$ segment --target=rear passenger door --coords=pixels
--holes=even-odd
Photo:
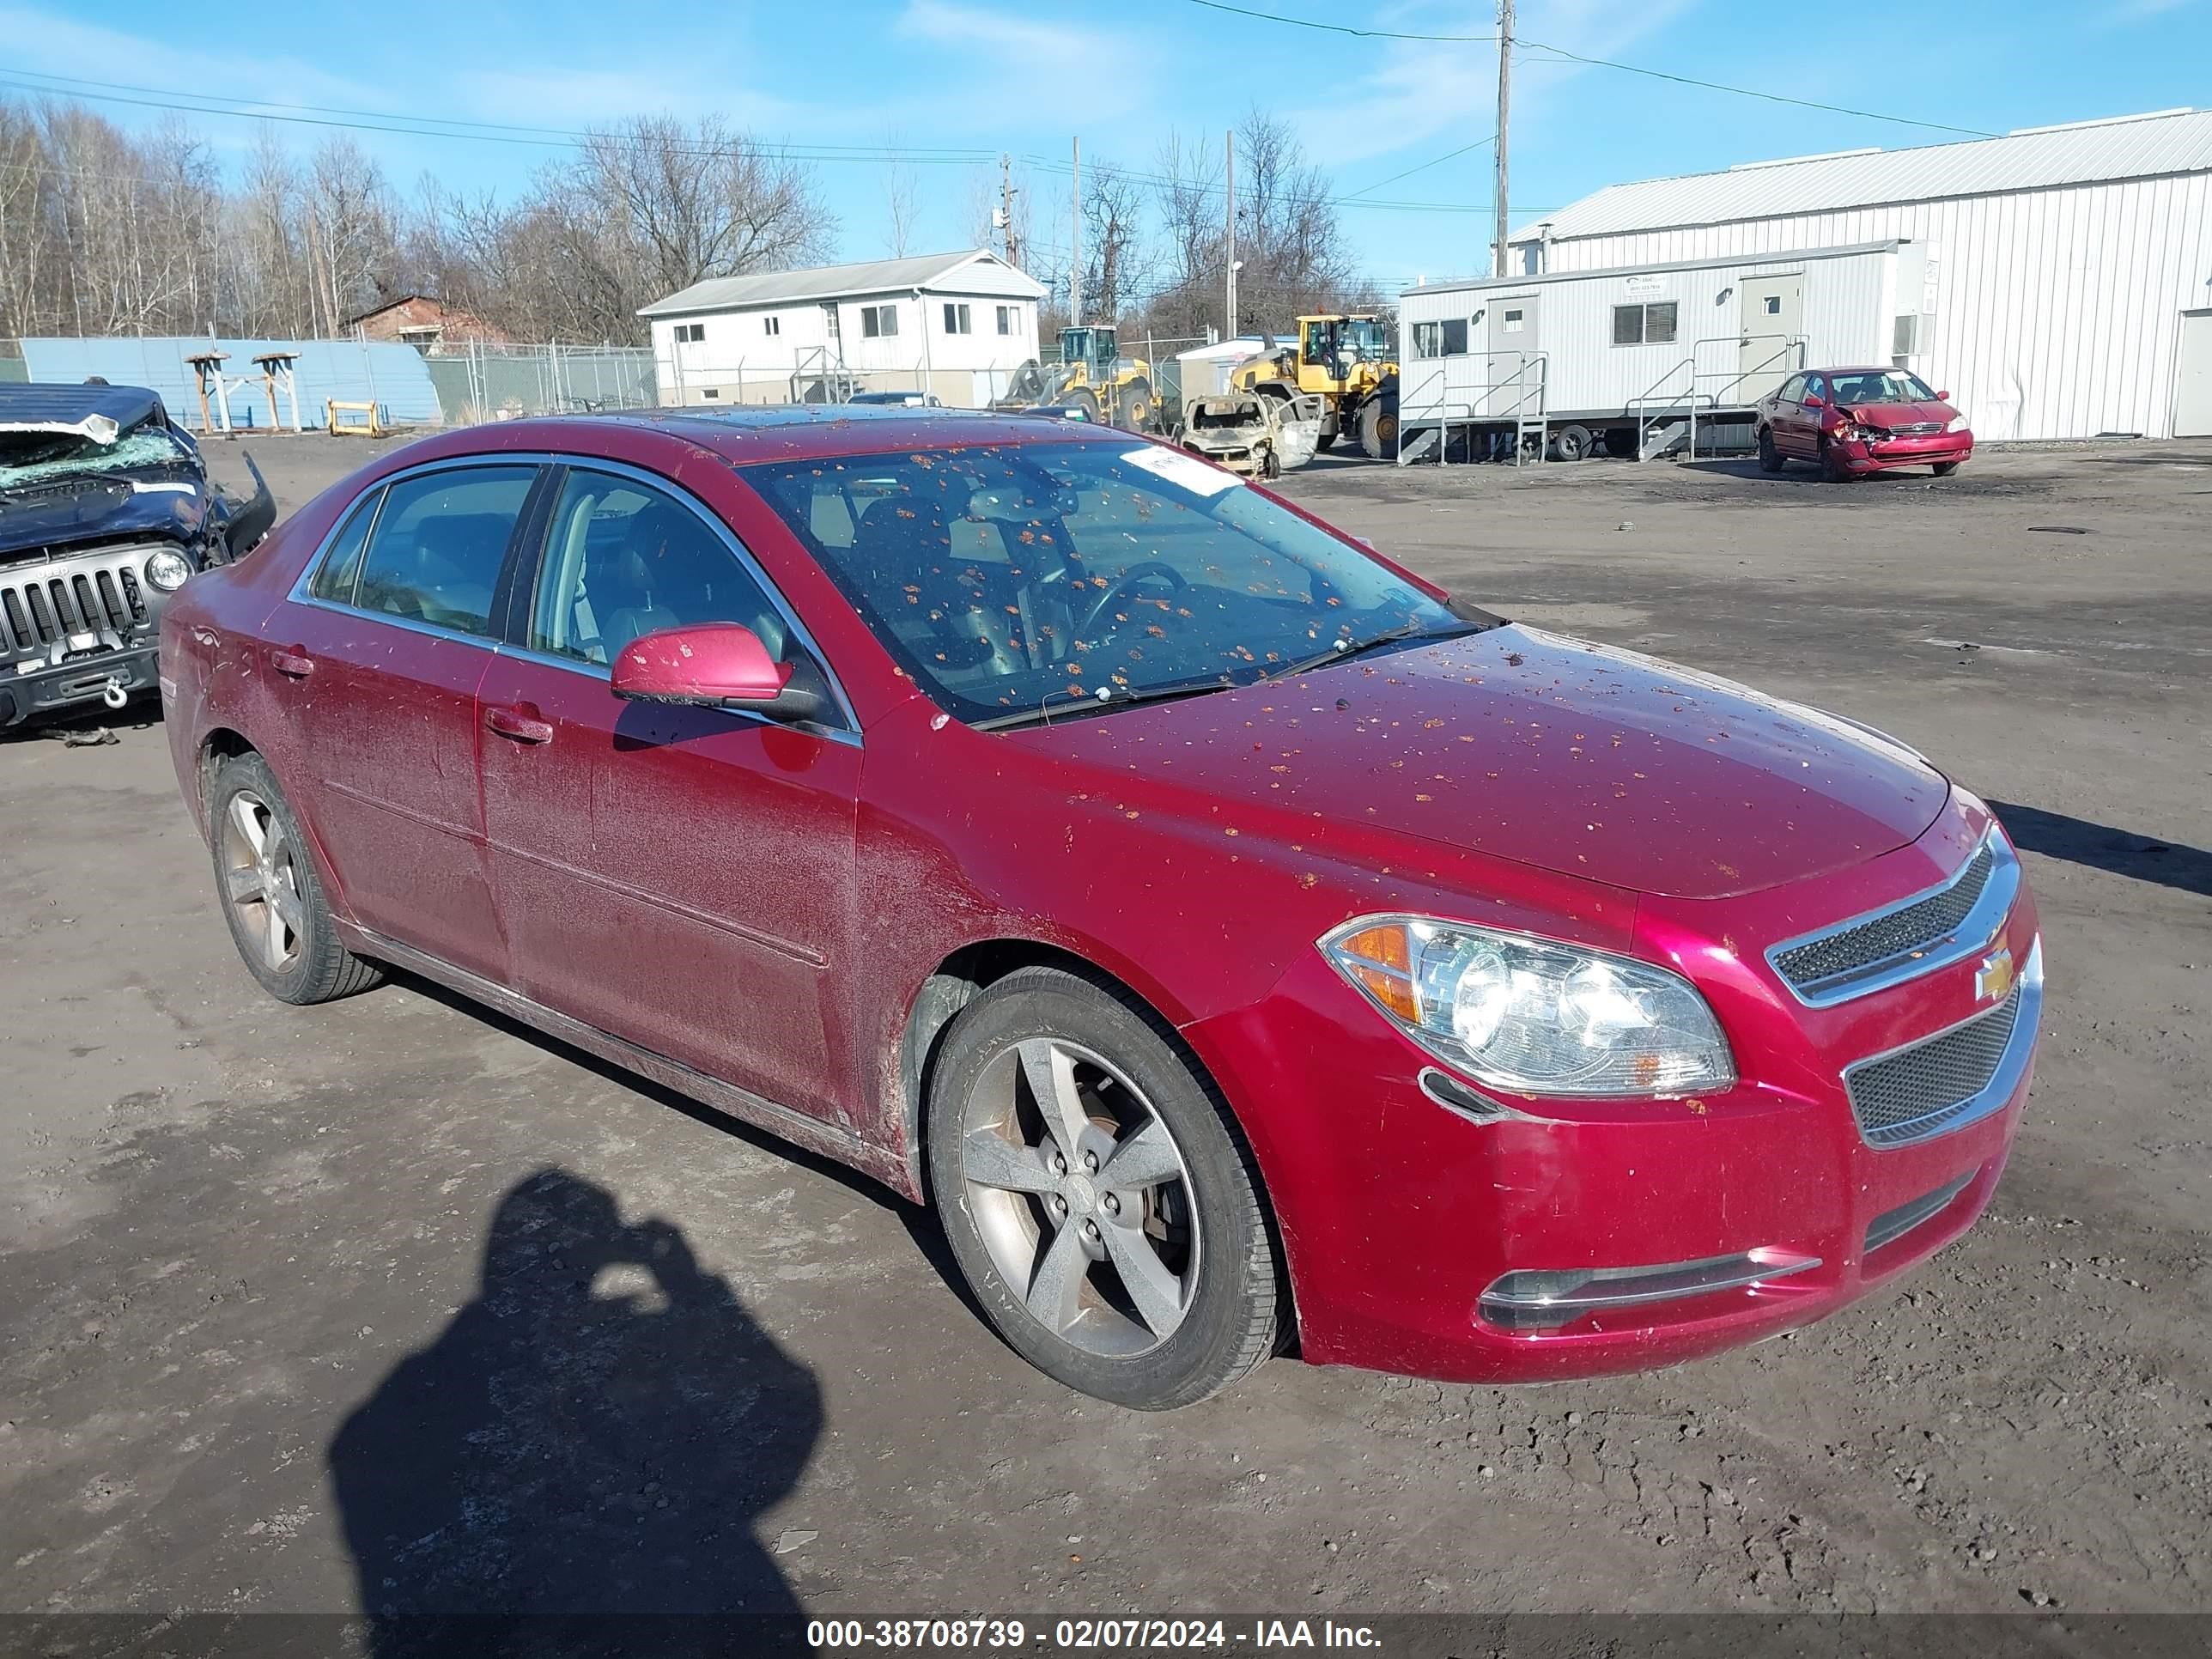
[[[402,475],[367,491],[267,624],[266,673],[286,711],[311,787],[296,791],[333,870],[343,908],[362,926],[500,984],[507,970],[485,867],[477,769],[477,688],[491,661],[508,586],[508,554],[541,467],[505,461],[447,465]]]

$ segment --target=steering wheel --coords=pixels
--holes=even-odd
[[[1144,580],[1163,577],[1177,590],[1188,586],[1182,574],[1164,562],[1151,559],[1129,567],[1092,603],[1073,629],[1073,638],[1090,638],[1093,626],[1110,605]]]

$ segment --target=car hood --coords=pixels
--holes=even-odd
[[[1942,402],[1929,401],[1897,404],[1855,404],[1844,405],[1844,411],[1863,425],[1886,429],[1931,422],[1946,424],[1958,415],[1957,410]]]
[[[138,475],[114,472],[49,480],[0,494],[0,560],[35,550],[116,538],[157,538],[191,543],[199,536],[210,507],[204,487],[177,467]]]
[[[1022,731],[1019,743],[1202,799],[1401,832],[1634,891],[1696,899],[1741,893],[1863,862],[1918,838],[1949,796],[1948,781],[1907,749],[1850,722],[1635,653],[1511,624],[1467,638],[1377,656],[1287,679]]]

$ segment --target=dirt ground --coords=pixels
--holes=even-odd
[[[1065,1394],[1004,1350],[953,1289],[929,1218],[878,1190],[425,988],[404,984],[315,1011],[270,1002],[235,960],[151,713],[97,748],[31,735],[0,742],[0,1018],[8,1034],[0,1175],[0,1611],[548,1606],[997,1612],[2212,1608],[2212,446],[2108,445],[1983,455],[1951,481],[1911,477],[1839,487],[1729,465],[1395,470],[1323,459],[1288,490],[1425,573],[1513,617],[1668,656],[1863,719],[1909,739],[1996,807],[2021,844],[2048,928],[2049,1003],[2036,1087],[2014,1158],[1987,1219],[1901,1286],[1793,1338],[1657,1375],[1515,1390],[1449,1387],[1278,1361],[1220,1400],[1167,1417],[1130,1414]],[[347,440],[254,445],[288,507],[372,452]]]

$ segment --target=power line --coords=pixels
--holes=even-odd
[[[1339,200],[1340,205],[1353,203],[1370,191],[1398,181],[1413,174],[1496,143],[1499,135],[1494,133],[1490,137],[1457,149],[1395,174]]]
[[[1292,17],[1227,3],[1221,0],[1191,0],[1192,3],[1218,11],[1267,21],[1358,38],[1458,44],[1495,44],[1497,35],[1473,35],[1410,33],[1367,28]]]
[[[1553,53],[1558,58],[1699,88],[1798,107],[1974,137],[1988,138],[2001,136],[1981,130],[1893,115],[1714,82],[1613,60],[1595,58],[1525,38],[1517,42],[1520,46]],[[1191,4],[1280,25],[1355,36],[1431,44],[1496,44],[1498,36],[1369,30],[1351,26],[1328,23],[1225,3],[1221,0],[1188,0]]]

